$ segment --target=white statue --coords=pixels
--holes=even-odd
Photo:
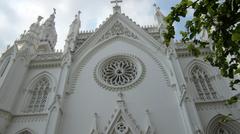
[[[164,39],[163,33],[166,32],[166,26],[167,28],[166,23],[165,19],[164,21],[165,17],[160,10],[160,7],[155,4],[154,5],[156,11],[155,14],[155,19],[157,20],[159,29],[160,31],[160,40],[163,41]]]
[[[77,15],[75,15],[75,19],[74,20],[70,26],[69,31],[67,36],[67,40],[69,44],[68,45],[72,51],[74,48],[74,41],[75,41],[77,36],[79,32],[79,29],[81,25],[80,16],[81,10],[80,12],[79,10]]]

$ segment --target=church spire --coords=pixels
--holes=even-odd
[[[54,51],[54,48],[56,44],[57,40],[57,35],[55,27],[55,23],[54,19],[55,21],[56,10],[57,9],[53,8],[53,12],[50,16],[41,26],[40,41],[40,45],[39,43],[38,49],[40,49],[44,51]]]
[[[115,3],[115,6],[113,8],[113,13],[121,13],[121,8],[118,3],[121,3],[123,1],[121,0],[114,0],[112,1],[111,2],[111,3]]]
[[[68,49],[69,47],[72,52],[74,49],[74,43],[78,34],[79,34],[79,30],[81,26],[80,16],[81,12],[82,11],[78,11],[78,14],[75,15],[75,18],[70,26],[66,41],[66,45]]]

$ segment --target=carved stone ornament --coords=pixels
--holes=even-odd
[[[104,40],[108,39],[113,36],[123,35],[124,36],[135,39],[138,39],[137,35],[136,35],[127,28],[123,26],[123,24],[118,21],[116,22],[115,23],[110,30],[105,33],[100,39],[99,42],[103,41]]]
[[[97,82],[100,86],[113,91],[120,91],[131,88],[132,87],[138,84],[143,77],[145,73],[145,68],[143,63],[137,57],[130,55],[116,55],[109,58],[105,59],[96,66],[94,75]]]

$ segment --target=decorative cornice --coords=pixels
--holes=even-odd
[[[29,114],[22,114],[14,115],[13,118],[13,123],[22,122],[42,122],[47,121],[48,113],[31,113]]]
[[[56,67],[61,66],[63,57],[63,54],[61,53],[47,53],[45,54],[37,54],[31,61],[29,65],[30,68],[43,68]]]
[[[215,110],[223,109],[236,108],[236,105],[226,105],[226,100],[211,100],[213,101],[203,102],[195,102],[197,110],[200,111]]]

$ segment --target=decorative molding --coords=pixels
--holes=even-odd
[[[112,37],[113,36],[120,36],[120,35],[135,39],[138,39],[137,35],[132,32],[126,27],[122,26],[124,25],[118,21],[116,21],[113,25],[110,30],[105,33],[98,41],[99,42],[106,40]]]
[[[37,122],[46,122],[48,119],[48,113],[32,113],[28,114],[24,114],[14,115],[13,117],[13,121],[11,122],[16,123],[22,123]]]
[[[52,61],[61,60],[63,55],[63,53],[46,53],[42,54],[38,54],[31,60],[34,61]]]
[[[63,55],[63,53],[46,53],[44,54],[38,54],[33,58],[32,59],[29,65],[30,68],[43,68],[58,67],[62,65]]]
[[[223,109],[232,109],[232,108],[234,109],[238,106],[234,105],[226,105],[226,100],[212,100],[214,101],[202,102],[195,102],[197,110],[200,111],[216,110]]]
[[[128,54],[115,54],[117,55],[110,56],[106,58],[99,62],[95,68],[94,74],[94,78],[99,85],[104,88],[111,91],[123,91],[131,88],[139,84],[144,78],[146,71],[145,66],[141,60],[135,56]],[[112,82],[108,80],[103,80],[103,70],[107,63],[108,64],[112,64],[108,62],[110,62],[115,61],[113,62],[117,61],[113,59],[125,59],[129,61],[133,65],[135,65],[136,69],[137,70],[135,70],[137,74],[136,75],[132,80],[127,83],[124,83],[120,85],[113,85],[109,83],[105,82],[107,81]],[[114,74],[118,70],[112,70]],[[125,71],[123,67],[122,70],[123,74],[126,70]],[[123,76],[126,77],[127,80],[127,76]]]

